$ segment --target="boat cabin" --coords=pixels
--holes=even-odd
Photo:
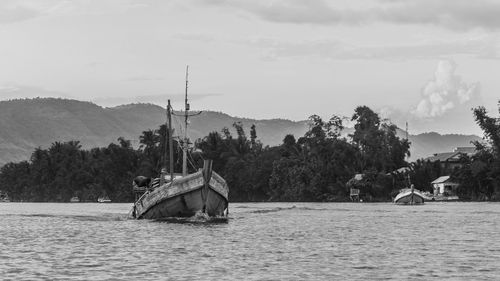
[[[457,194],[457,189],[459,185],[459,184],[451,180],[450,176],[442,176],[431,182],[433,189],[434,196],[442,195],[445,196],[456,196]]]
[[[152,178],[141,176],[137,176],[133,181],[133,190],[135,194],[136,200],[142,196],[146,191],[150,191],[155,189],[159,187],[163,184],[171,182],[171,176],[165,172],[162,171],[162,176],[161,174],[159,178]],[[174,173],[173,176],[174,180],[184,177],[181,173]],[[163,175],[163,182],[161,177],[162,177]]]

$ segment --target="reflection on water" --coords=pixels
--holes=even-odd
[[[398,206],[390,204],[310,203],[261,203],[231,204],[230,219],[219,221],[199,219],[162,221],[130,220],[126,218],[131,204],[94,204],[0,203],[0,275],[4,279],[21,280],[46,279],[65,280],[152,279],[247,280],[338,280],[351,279],[478,280],[491,280],[500,278],[500,226],[500,204],[494,203],[431,203],[420,206]]]

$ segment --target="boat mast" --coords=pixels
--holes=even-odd
[[[173,135],[171,109],[171,104],[169,99],[168,101],[167,113],[168,119],[168,129],[167,133],[168,135],[169,155],[169,162],[170,170],[169,168],[170,176],[170,181],[173,181],[174,177],[174,170],[173,151],[173,140],[172,135]]]
[[[189,106],[187,97],[188,91],[188,72],[189,66],[186,66],[186,75],[185,96],[185,127],[183,147],[183,162],[182,175],[185,176],[187,175],[187,160],[188,140],[187,132],[188,128],[188,116]]]
[[[167,171],[167,146],[169,149],[169,163],[170,167],[169,169],[170,177],[170,181],[173,181],[173,172],[174,174],[173,165],[173,147],[172,134],[173,132],[171,122],[172,117],[171,106],[170,100],[168,100],[167,108],[166,112],[167,118],[165,134],[166,134],[165,139],[164,149],[164,153],[162,158],[163,160],[160,179],[160,185],[163,185],[165,182],[165,178]]]
[[[187,95],[188,97],[188,74],[189,66],[187,66],[186,69],[186,74],[185,95],[185,102],[184,121],[184,125],[185,129],[184,134],[184,139],[182,147],[183,153],[183,164],[182,175],[185,176],[187,175],[187,152],[189,148],[188,131],[188,117],[199,115],[203,112],[201,111],[193,113],[190,114],[190,104],[189,106]],[[171,113],[174,114],[175,116],[175,113]]]

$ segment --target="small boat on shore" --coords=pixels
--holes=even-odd
[[[70,199],[70,203],[76,203],[80,202],[80,201],[79,197],[75,196]]]
[[[461,199],[457,196],[455,195],[451,195],[449,196],[440,194],[435,196],[434,195],[431,199],[432,201],[443,202],[453,202],[458,201]]]
[[[173,163],[172,116],[173,112],[169,99],[167,107],[167,139],[169,150],[169,160],[170,166],[168,174],[165,162],[159,178],[152,179],[141,176],[136,177],[133,182],[133,189],[136,194],[136,200],[130,213],[131,216],[136,219],[148,219],[167,220],[173,218],[192,217],[199,215],[210,217],[227,218],[228,208],[228,197],[229,189],[226,182],[222,177],[212,170],[212,160],[204,160],[203,168],[194,173],[188,174],[187,169],[187,155],[189,148],[189,141],[187,137],[187,133],[188,117],[196,114],[189,114],[189,105],[187,102],[187,95],[188,73],[186,68],[186,90],[184,120],[184,138],[182,142],[182,151],[183,155],[182,168],[182,174],[175,174]],[[166,154],[163,159],[167,159]]]
[[[109,198],[108,196],[102,196],[98,198],[97,202],[100,203],[110,203],[112,202]]]
[[[413,183],[410,188],[408,188],[400,190],[399,194],[394,198],[394,204],[411,205],[424,204],[425,200],[425,197],[421,191],[414,189]]]

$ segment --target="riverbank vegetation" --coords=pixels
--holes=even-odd
[[[500,118],[490,117],[484,107],[478,107],[472,110],[476,122],[484,133],[484,142],[475,142],[476,152],[473,156],[463,156],[461,159],[461,167],[453,171],[453,176],[460,182],[459,191],[459,197],[470,200],[489,200],[500,201]],[[500,101],[498,107],[500,113]]]
[[[327,121],[316,115],[311,116],[309,130],[302,136],[286,135],[281,144],[276,146],[265,146],[258,140],[258,128],[251,126],[248,135],[241,123],[233,123],[234,136],[227,127],[218,132],[213,132],[195,142],[195,147],[202,151],[189,156],[191,173],[200,167],[204,158],[213,159],[213,169],[225,178],[230,188],[230,201],[348,201],[350,188],[358,188],[366,201],[390,201],[400,188],[408,187],[408,174],[414,184],[425,191],[432,191],[430,181],[450,171],[442,171],[439,164],[420,160],[409,164],[405,160],[409,155],[410,142],[396,135],[396,126],[380,118],[376,113],[366,106],[356,107],[351,118],[343,118],[334,115]],[[33,152],[29,161],[5,164],[0,170],[0,190],[7,192],[13,201],[43,201],[67,202],[76,195],[83,201],[96,201],[99,196],[107,195],[115,202],[131,202],[133,198],[131,184],[134,177],[138,175],[157,177],[164,163],[168,162],[166,151],[170,149],[165,141],[167,130],[163,124],[156,130],[146,130],[140,135],[140,148],[134,149],[128,140],[122,138],[106,147],[84,150],[78,141],[56,142],[46,149],[38,148]],[[497,119],[488,117],[483,107],[474,111],[475,118],[489,140],[488,144],[477,143],[478,153],[471,157],[463,157],[463,166],[453,171],[453,176],[463,183],[459,193],[465,198],[476,200],[497,198],[500,163],[498,154],[500,146],[500,128]],[[176,172],[181,170],[181,144],[175,141],[173,147]],[[349,135],[341,135],[346,120],[354,124],[354,132]]]

